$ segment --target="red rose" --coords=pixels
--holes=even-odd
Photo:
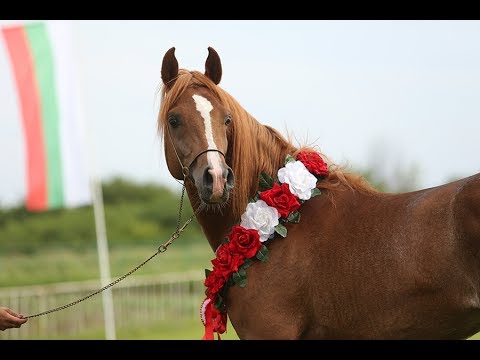
[[[226,282],[226,281],[223,275],[214,268],[214,271],[210,272],[206,279],[205,280],[204,285],[207,287],[206,294],[208,296],[215,298],[218,293],[223,287]]]
[[[283,218],[287,218],[290,213],[291,212],[296,210],[301,206],[296,196],[292,194],[287,183],[283,183],[281,186],[274,182],[272,189],[264,191],[260,193],[260,199],[264,201],[270,206],[276,208],[279,213]]]
[[[320,155],[316,152],[309,152],[303,151],[297,154],[296,159],[302,162],[309,171],[313,174],[324,176],[328,174],[327,164],[323,160]]]
[[[229,244],[223,244],[217,249],[216,254],[216,258],[211,261],[214,267],[214,271],[218,272],[220,274],[226,279],[234,272],[238,270],[239,266],[244,263],[243,262],[244,257],[237,253],[232,253],[229,247]]]
[[[230,241],[228,245],[232,253],[237,253],[245,258],[251,258],[255,255],[262,245],[260,241],[260,235],[256,229],[247,229],[241,226],[237,225],[232,228],[231,233],[227,235]]]

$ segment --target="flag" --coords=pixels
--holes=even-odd
[[[42,22],[29,23],[1,28],[10,62],[13,80],[16,86],[24,136],[26,160],[26,196],[25,205],[28,210],[39,211],[55,208],[80,206],[91,203],[92,198],[87,163],[87,155],[79,109],[78,87],[75,79],[74,60],[72,52],[71,24],[67,21],[54,20]]]

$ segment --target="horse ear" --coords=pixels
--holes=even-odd
[[[166,87],[168,88],[172,86],[176,78],[178,74],[178,62],[176,58],[174,53],[175,51],[175,47],[171,47],[165,54],[163,58],[162,64],[161,73],[162,80]]]
[[[208,47],[209,54],[206,60],[205,67],[205,75],[212,80],[215,84],[219,84],[222,76],[222,68],[220,58],[218,54],[212,47]]]

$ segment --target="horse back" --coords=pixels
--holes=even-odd
[[[457,236],[462,243],[467,263],[472,269],[472,273],[473,281],[480,285],[480,173],[461,180],[454,182],[457,187],[454,203],[452,207],[452,211],[454,219]]]

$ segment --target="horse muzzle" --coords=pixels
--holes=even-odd
[[[204,169],[200,178],[193,177],[200,198],[204,203],[211,204],[217,204],[226,202],[229,198],[229,196],[234,184],[234,175],[232,169],[227,166],[220,168],[214,168],[208,167]]]

